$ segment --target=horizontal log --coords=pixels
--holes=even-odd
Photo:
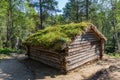
[[[39,55],[45,55],[54,57],[59,58],[61,57],[57,54],[51,54],[51,53],[38,50],[32,49],[31,47],[30,52],[34,54],[35,54],[35,53]]]
[[[84,39],[85,40],[89,40],[87,41],[92,40],[100,40],[98,38],[89,36],[82,36],[81,40]]]
[[[91,43],[86,41],[84,42],[82,42],[76,45],[69,45],[68,47],[69,49],[73,48],[80,47],[83,45],[88,45],[86,44],[90,45]]]
[[[79,56],[79,59],[78,57],[70,60],[70,58],[67,64],[70,65],[72,65],[76,63],[81,61],[86,60],[91,57],[95,56],[99,57],[99,55],[95,54],[90,54],[89,52],[89,55],[83,55]]]
[[[69,63],[66,65],[72,65],[83,62],[89,59],[90,58],[94,57],[95,55],[95,58],[99,58],[100,57],[94,54],[93,56],[93,54],[82,58],[80,61],[75,61],[77,62],[73,61],[75,63]]]
[[[49,56],[49,54],[39,53],[35,51],[30,51],[30,54],[38,56],[49,57],[57,59],[56,60],[60,59],[60,55],[58,58],[58,54],[56,57],[54,54],[50,54]]]
[[[35,56],[40,58],[47,59],[48,61],[48,59],[52,61],[58,62],[59,64],[60,60],[60,59],[54,57],[42,55],[30,54],[30,56]]]
[[[56,63],[61,64],[61,61],[59,60],[54,59],[54,58],[49,57],[45,56],[47,57],[42,56],[38,56],[36,55],[30,54],[30,57],[33,56],[37,58],[38,58],[50,61]]]
[[[100,37],[92,31],[88,32],[85,34],[90,34],[96,36],[99,40],[100,38]]]
[[[86,34],[81,37],[88,37],[97,38],[95,34],[89,33]]]
[[[82,52],[86,52],[86,51],[94,49],[95,50],[99,50],[99,46],[94,47],[96,46],[92,47],[87,47],[80,49],[80,48],[73,50],[75,51],[71,50],[69,51],[68,49],[68,54],[69,56],[81,53]]]
[[[83,37],[81,38],[87,41],[93,42],[94,41],[98,41],[100,39],[89,37]]]
[[[43,51],[47,53],[48,53],[48,52],[52,54],[61,54],[54,51],[49,50],[40,48],[41,47],[36,47],[32,46],[34,47],[31,46],[29,47],[35,50],[36,50],[40,51],[38,50]]]
[[[96,51],[94,50],[87,50],[89,51],[85,51],[71,56],[67,56],[66,59],[69,60],[67,59],[72,59],[76,58],[85,54],[87,54],[91,53],[89,54],[93,53],[98,54],[94,52]]]
[[[50,61],[39,58],[32,56],[30,58],[41,62],[52,67],[59,69],[61,69],[61,65]]]
[[[81,53],[80,55],[73,57],[66,57],[66,61],[70,62],[71,61],[85,57],[90,55],[94,54],[99,56],[100,54],[100,52],[96,53],[98,52],[91,51],[88,53]]]
[[[92,37],[88,38],[90,37],[83,37],[79,39],[76,39],[72,42],[88,42],[99,41],[99,40],[95,38],[90,38]]]
[[[99,40],[89,40],[83,39],[80,41],[74,41],[68,46],[78,45],[82,43],[87,43],[88,42],[89,43],[94,42]]]
[[[98,49],[95,48],[91,49],[79,50],[75,52],[68,53],[68,56],[76,56],[80,54],[89,52],[90,51],[101,51]]]
[[[68,71],[72,69],[76,68],[92,60],[97,59],[97,56],[95,56],[88,58],[88,59],[77,63],[73,65],[69,65],[69,67],[67,64],[66,68],[67,72]]]
[[[87,41],[83,41],[79,44],[73,45],[69,45],[68,47],[69,49],[73,48],[80,47],[85,44],[90,44],[88,45],[95,43],[93,44],[98,44],[99,46],[100,42],[100,41],[89,42]]]
[[[67,51],[69,52],[67,53],[76,51],[81,50],[88,49],[92,49],[97,47],[97,45],[90,45],[84,44],[86,45],[81,45],[80,47],[72,48]]]

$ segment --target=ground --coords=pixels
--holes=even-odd
[[[99,60],[99,61],[86,64],[85,65],[74,70],[69,72],[70,73],[64,74],[60,73],[60,71],[48,66],[36,61],[29,59],[23,55],[13,55],[13,56],[5,58],[0,60],[0,80],[119,80],[120,78],[120,59],[118,58],[111,58],[105,55],[106,56],[102,59],[104,60]]]

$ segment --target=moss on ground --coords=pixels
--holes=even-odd
[[[40,46],[44,48],[52,49],[57,50],[61,50],[65,48],[71,41],[76,35],[80,35],[84,32],[87,27],[91,25],[91,23],[87,22],[83,22],[79,23],[74,23],[63,25],[59,25],[47,27],[43,30],[40,30],[28,37],[24,42],[24,44],[29,45],[36,46]]]

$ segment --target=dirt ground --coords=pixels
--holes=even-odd
[[[31,71],[28,69],[15,58],[13,57],[8,57],[4,59],[1,59],[0,62],[0,80],[33,80],[34,78],[34,77]]]
[[[105,55],[103,59],[103,60],[95,62],[89,63],[72,71],[68,72],[70,73],[64,74],[60,73],[60,71],[58,70],[43,64],[37,61],[36,61],[29,59],[23,55],[15,56],[14,56],[7,59],[0,60],[0,80],[120,80],[120,59],[116,58],[109,58],[109,57]]]

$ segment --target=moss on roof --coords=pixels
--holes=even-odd
[[[91,25],[91,23],[86,22],[82,22],[80,23],[72,23],[64,25],[58,25],[51,27],[47,27],[43,30],[39,30],[39,31],[33,34],[26,39],[24,43],[27,45],[38,46],[49,49],[58,50],[56,51],[64,49],[66,46],[67,45],[69,44],[76,35],[79,35],[83,33],[87,27]]]

